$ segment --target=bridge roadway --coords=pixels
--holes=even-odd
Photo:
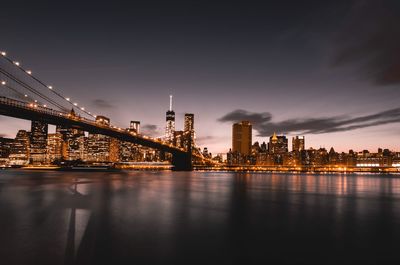
[[[78,116],[73,116],[68,113],[55,110],[35,104],[16,100],[4,97],[0,97],[0,115],[29,120],[35,120],[54,125],[59,125],[67,127],[79,129],[90,133],[106,135],[120,140],[137,144],[166,152],[172,154],[172,163],[174,167],[174,170],[183,171],[192,170],[192,153],[182,149],[143,135],[139,135],[124,129],[109,126],[96,123],[94,121]]]

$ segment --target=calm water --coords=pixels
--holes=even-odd
[[[141,172],[131,171],[111,173],[103,172],[40,172],[16,170],[3,171],[0,175],[0,264],[214,264],[400,264],[400,178],[388,175],[333,175],[248,174],[199,172]]]

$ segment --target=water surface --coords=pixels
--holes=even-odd
[[[5,170],[0,172],[0,264],[214,264],[400,264],[400,178],[389,175],[306,174],[193,172],[157,172],[135,171],[109,172],[68,172]]]

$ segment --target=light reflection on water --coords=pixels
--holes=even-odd
[[[216,173],[212,172],[139,172],[133,171],[111,172],[48,172],[11,170],[0,172],[0,227],[6,228],[0,239],[0,254],[6,264],[162,264],[185,263],[212,264],[229,263],[244,264],[258,263],[353,264],[360,262],[364,264],[392,264],[400,259],[396,253],[400,240],[400,178],[391,175],[311,174]]]

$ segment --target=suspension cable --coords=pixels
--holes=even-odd
[[[87,111],[84,107],[80,107],[79,108],[78,103],[75,103],[71,102],[70,98],[66,97],[65,97],[60,93],[54,90],[55,89],[51,86],[46,84],[38,78],[32,74],[33,73],[29,70],[24,69],[19,62],[15,61],[14,61],[4,52],[0,52],[0,55],[7,60],[7,61],[15,66],[31,78],[50,91],[59,97],[64,100],[78,110],[96,119],[96,115],[94,115],[89,111]]]

